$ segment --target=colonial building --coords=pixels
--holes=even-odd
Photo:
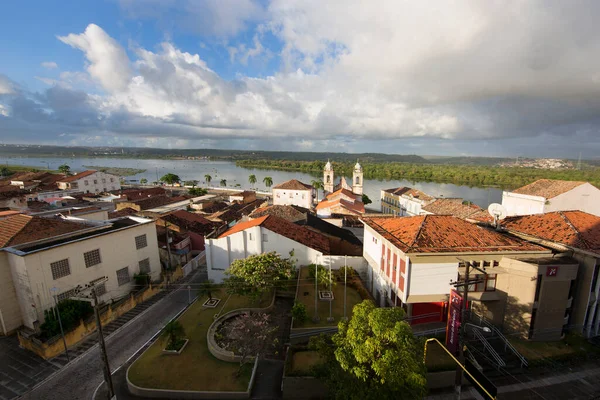
[[[314,200],[316,196],[316,191],[313,186],[303,183],[295,179],[292,179],[273,187],[273,205],[293,205],[309,209],[313,208]]]
[[[340,177],[340,183],[334,186],[334,170],[329,160],[324,168],[323,172],[324,176],[323,180],[324,186],[325,198],[316,206],[317,215],[321,218],[330,218],[336,215],[346,215],[355,216],[364,214],[365,211],[362,199],[363,191],[363,170],[361,165],[357,162],[353,169],[352,185],[349,185],[344,177]]]
[[[120,189],[121,187],[119,177],[115,175],[105,173],[100,171],[91,170],[87,170],[57,181],[58,188],[65,190],[78,190],[84,193],[103,193]]]
[[[600,189],[599,189],[587,182],[567,181],[558,180],[540,179],[530,184],[517,189],[511,192],[505,191],[503,193],[502,205],[506,208],[508,216],[538,214],[556,211],[567,211],[577,209],[600,217]]]
[[[421,208],[436,199],[417,189],[406,187],[399,187],[396,188],[381,190],[381,212],[385,214],[392,214],[396,216],[412,216],[421,215]]]
[[[160,278],[160,267],[154,222],[144,218],[129,217],[108,221],[92,221],[75,218],[53,219],[19,215],[0,220],[0,333],[8,334],[21,326],[36,330],[44,320],[44,311],[54,306],[54,294],[58,301],[76,295],[76,287],[87,285],[107,276],[108,280],[99,288],[100,301],[107,301],[128,295],[133,288],[133,275],[137,273],[148,273],[154,281]]]

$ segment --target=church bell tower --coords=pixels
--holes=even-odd
[[[329,193],[333,193],[334,181],[334,172],[331,164],[329,160],[328,161],[324,168],[323,175],[323,181],[324,191]]]
[[[352,186],[352,191],[354,194],[361,195],[363,194],[363,170],[357,159],[357,162],[354,167],[353,171]]]

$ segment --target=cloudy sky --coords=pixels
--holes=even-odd
[[[600,27],[597,23],[600,1],[504,0],[469,1],[249,0],[119,0],[89,2],[40,0],[6,2],[0,15],[0,143],[170,147],[363,152],[367,151],[409,154],[532,156],[597,158],[600,153]]]

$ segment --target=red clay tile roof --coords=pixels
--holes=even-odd
[[[58,182],[65,183],[76,181],[85,177],[93,174],[97,172],[99,172],[95,170],[88,170],[81,172],[71,176],[58,180]]]
[[[361,202],[355,202],[353,203],[341,198],[337,198],[339,199],[329,201],[327,200],[322,201],[316,206],[316,210],[328,209],[336,207],[340,207],[357,214],[363,214],[365,211],[364,204]]]
[[[385,189],[384,191],[391,194],[399,196],[405,195],[414,197],[413,198],[425,201],[430,201],[435,199],[435,198],[417,189],[412,188],[408,187],[397,187],[399,188]]]
[[[205,235],[213,231],[214,229],[223,224],[211,221],[200,215],[183,210],[179,210],[160,217],[159,220],[162,220],[179,227],[182,232],[189,231],[201,235]]]
[[[587,250],[596,252],[600,252],[600,217],[580,211],[559,211],[542,214],[529,215],[508,217],[502,221],[502,226],[509,231],[522,233],[583,250]]]
[[[156,196],[143,198],[136,200],[130,202],[139,206],[142,211],[151,209],[174,203],[181,201],[187,200],[187,197],[180,196],[174,197],[169,197],[165,195],[160,195]]]
[[[543,247],[539,246],[475,225],[457,217],[440,215],[427,215],[423,216],[407,217],[363,218],[364,223],[380,234],[403,252],[408,253],[442,253],[465,252],[488,252],[545,251]]]
[[[305,184],[295,179],[294,179],[287,181],[273,187],[273,189],[299,190],[310,190],[313,188],[311,185]]]
[[[291,222],[305,221],[308,210],[304,211],[300,211],[297,207],[295,207],[288,205],[274,205],[270,206],[259,208],[253,211],[249,216],[251,218],[258,218],[267,215],[274,215],[281,218],[285,219]]]
[[[308,229],[278,217],[272,215],[268,215],[256,219],[236,224],[233,228],[220,235],[219,239],[241,231],[257,226],[261,226],[273,232],[311,248],[326,254],[330,254],[330,249],[329,238],[322,234]]]
[[[257,192],[251,191],[246,190],[238,193],[231,194],[231,196],[236,197],[243,197],[243,198],[255,196]]]
[[[545,199],[550,199],[569,191],[588,182],[576,181],[553,180],[547,179],[540,179],[530,184],[514,190],[513,193],[544,197]]]
[[[121,194],[125,196],[127,200],[132,201],[150,197],[158,195],[162,195],[166,193],[165,189],[161,187],[152,187],[154,188],[136,189],[126,189],[121,191],[117,190],[112,192],[114,194]]]
[[[128,207],[125,208],[118,211],[109,212],[108,215],[108,219],[112,219],[122,217],[133,215],[134,215],[138,213],[135,209]]]
[[[34,241],[48,238],[88,228],[89,226],[63,220],[29,216],[25,215],[18,215],[0,220],[0,248]]]
[[[487,211],[472,203],[468,204],[463,204],[463,199],[459,198],[440,198],[427,205],[422,207],[422,210],[437,215],[452,215],[464,219],[479,220],[477,221],[488,222],[493,221],[493,218]]]
[[[344,195],[348,197],[352,198],[356,201],[361,201],[362,203],[362,196],[355,194],[351,191],[347,189],[343,188],[341,188],[329,194],[325,198],[329,200],[334,200]]]

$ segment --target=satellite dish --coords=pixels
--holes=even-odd
[[[507,211],[505,207],[498,203],[493,203],[488,206],[488,210],[489,214],[493,216],[496,220],[500,220],[504,219],[507,215]]]

